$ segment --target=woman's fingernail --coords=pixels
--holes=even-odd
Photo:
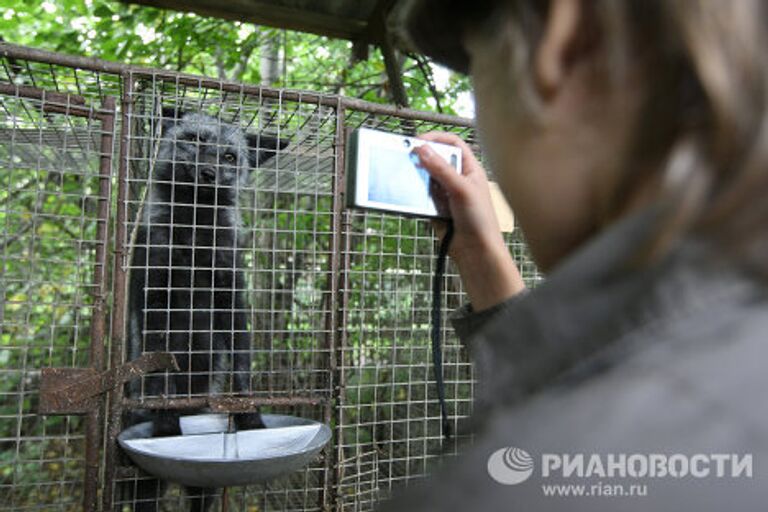
[[[423,145],[419,148],[419,154],[420,158],[427,160],[431,159],[433,156],[434,152],[427,144]]]

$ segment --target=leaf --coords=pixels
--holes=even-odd
[[[101,4],[95,9],[93,14],[98,17],[105,18],[110,18],[114,13],[107,4]]]

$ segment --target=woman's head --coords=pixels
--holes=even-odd
[[[630,0],[510,0],[470,2],[425,1],[416,1],[408,24],[416,44],[454,67],[470,71],[475,87],[478,125],[491,166],[516,213],[538,262],[548,269],[600,229],[637,206],[665,196],[671,207],[653,242],[657,252],[686,233],[695,231],[723,243],[743,260],[761,266],[768,213],[768,64],[761,56],[768,39],[767,5],[759,0]],[[450,17],[443,27],[435,18]],[[446,35],[453,33],[460,46]]]

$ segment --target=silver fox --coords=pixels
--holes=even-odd
[[[236,393],[249,391],[251,362],[242,256],[239,252],[239,191],[244,188],[250,169],[264,163],[287,145],[287,141],[262,134],[246,134],[239,127],[200,113],[181,113],[177,118],[170,109],[163,109],[163,133],[133,249],[129,287],[128,331],[130,336],[127,356],[129,360],[151,351],[165,351],[173,353],[181,370],[178,374],[144,377],[143,395],[199,396],[214,392],[220,387],[227,369],[231,367],[232,389]],[[134,414],[125,422],[153,421],[153,436],[180,435],[180,414],[192,411],[157,410],[143,415]],[[165,489],[164,483],[154,480],[141,480],[135,490],[136,511],[154,511]],[[212,489],[187,489],[193,511],[207,510],[212,501]],[[264,428],[260,413],[234,414],[235,426],[239,429]],[[128,393],[135,395],[139,392],[134,385]]]

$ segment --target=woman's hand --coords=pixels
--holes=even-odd
[[[477,311],[486,309],[522,291],[525,286],[518,270],[504,242],[491,200],[490,191],[485,172],[466,143],[456,135],[442,132],[429,132],[418,137],[425,140],[453,145],[462,150],[462,174],[458,175],[454,168],[426,144],[414,149],[424,169],[440,184],[447,196],[454,227],[454,235],[449,251],[450,256],[456,263],[473,307]],[[441,239],[445,232],[445,225],[437,224],[438,233]]]

